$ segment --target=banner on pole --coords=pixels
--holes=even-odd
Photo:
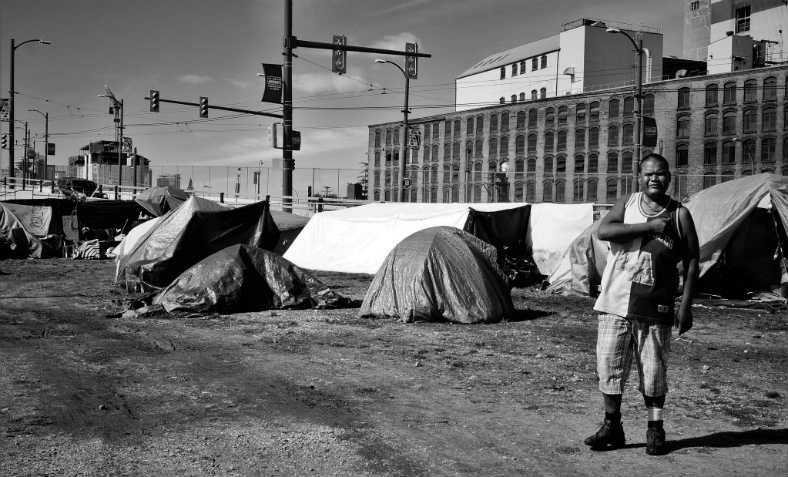
[[[281,103],[283,85],[282,78],[282,65],[278,64],[269,64],[263,63],[264,91],[261,101],[264,102]]]
[[[648,147],[655,147],[657,144],[657,125],[655,119],[651,117],[645,116],[643,118],[643,146]]]
[[[0,121],[8,122],[9,118],[9,99],[7,98],[0,98]]]

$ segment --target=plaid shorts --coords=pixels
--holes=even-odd
[[[622,394],[629,374],[634,356],[639,371],[639,389],[642,394],[651,397],[664,396],[667,392],[667,360],[670,348],[671,324],[651,324],[635,320],[631,321],[613,314],[600,314],[598,318],[598,333],[596,350],[597,360],[597,372],[599,379],[599,390],[606,394]]]

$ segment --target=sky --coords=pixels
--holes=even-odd
[[[98,97],[107,84],[118,99],[124,100],[126,132],[140,154],[150,159],[153,166],[174,165],[258,166],[260,160],[267,166],[282,153],[269,144],[267,129],[277,119],[210,110],[209,119],[200,119],[196,107],[161,103],[160,113],[151,113],[146,98],[150,89],[159,90],[162,99],[197,102],[200,96],[208,96],[210,104],[279,113],[282,107],[260,101],[263,92],[262,63],[282,63],[284,0],[1,0],[0,9],[0,97],[8,97],[11,37],[18,43],[38,37],[52,42],[51,47],[32,42],[15,50],[16,120],[27,121],[37,141],[43,141],[44,117],[30,108],[49,113],[50,142],[56,143],[56,155],[49,162],[62,165],[83,146],[96,140],[114,140],[114,125],[107,98]],[[454,78],[487,55],[560,33],[563,23],[583,17],[655,27],[664,32],[664,56],[681,56],[683,0],[293,0],[293,34],[302,40],[330,42],[333,34],[346,35],[348,44],[401,50],[411,40],[432,57],[419,60],[419,78],[411,81],[411,118],[453,111]],[[373,63],[381,55],[349,52],[347,75],[331,74],[331,51],[299,48],[294,51],[294,128],[302,133],[302,150],[294,152],[295,168],[361,169],[367,155],[368,125],[401,119],[405,79],[393,65]],[[0,153],[2,168],[7,167],[7,150]],[[387,58],[402,64],[402,58]]]

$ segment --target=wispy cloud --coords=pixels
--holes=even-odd
[[[312,95],[326,93],[350,93],[367,91],[370,85],[358,80],[327,72],[321,73],[307,73],[294,75],[294,89],[299,92]]]
[[[372,44],[372,48],[378,48],[402,51],[404,51],[406,42],[417,43],[421,46],[419,38],[413,34],[408,32],[402,32],[397,34],[384,36],[383,39],[377,41]]]
[[[410,0],[390,7],[377,12],[379,16],[385,15],[389,15],[397,13],[404,11],[411,11],[416,8],[421,8],[428,5],[435,0]]]
[[[235,87],[239,89],[245,89],[251,84],[247,81],[238,80],[234,79],[226,78],[227,83],[228,82]]]
[[[214,78],[209,76],[192,74],[186,74],[188,75],[183,75],[178,78],[178,81],[182,83],[197,85],[205,84],[214,81]]]

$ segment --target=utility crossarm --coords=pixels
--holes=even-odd
[[[270,113],[259,111],[236,108],[220,106],[215,106],[209,104],[207,108],[212,109],[256,115],[272,117],[282,119],[283,115],[280,114]],[[160,97],[159,102],[177,104],[191,106],[200,107],[200,103],[164,99]],[[150,100],[150,97],[146,96],[144,100]]]
[[[427,53],[411,53],[403,51],[348,45],[344,45],[331,43],[300,40],[293,36],[293,48],[298,47],[333,50],[349,51],[373,53],[388,55],[411,56],[431,58],[431,54]]]

